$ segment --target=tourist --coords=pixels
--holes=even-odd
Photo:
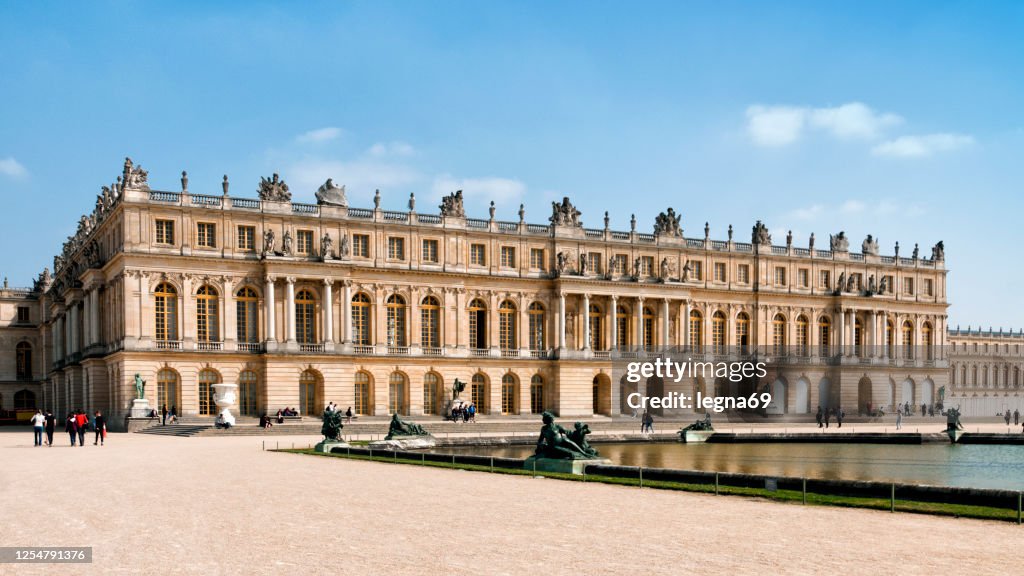
[[[476,409],[475,404],[471,403],[468,410],[469,418],[471,422],[475,423],[475,419]]]
[[[816,416],[816,421],[819,429],[823,427],[823,412],[821,406],[818,406]]]
[[[65,430],[69,435],[72,448],[75,446],[77,434],[77,425],[75,415],[73,412],[69,412],[65,424]]]
[[[168,415],[168,411],[166,403],[164,403],[162,407],[162,425],[166,426],[167,422]]]
[[[902,420],[903,415],[902,411],[897,410],[896,415],[896,430],[901,430]]]
[[[836,409],[836,414],[837,428],[841,428],[842,426],[842,422],[845,415],[842,408],[840,407]]]
[[[921,408],[921,413],[922,417],[926,416],[926,404],[924,403],[922,403]]]
[[[346,411],[346,423],[351,423],[353,415],[352,407],[350,405]]]
[[[1016,425],[1020,424],[1020,414],[1019,409],[1015,409],[1014,414],[1014,425]]]
[[[94,428],[95,432],[94,443],[95,446],[98,440],[100,445],[103,446],[105,441],[106,433],[105,418],[100,411],[96,411],[94,415]]]
[[[53,442],[53,436],[55,429],[55,418],[52,411],[47,410],[46,415],[45,424],[45,428],[47,439],[47,445],[52,448]]]
[[[262,429],[267,429],[273,426],[271,419],[266,413],[263,413],[260,418],[260,425]]]
[[[34,438],[34,446],[41,446],[43,441],[43,431],[46,419],[41,410],[37,410],[34,416],[32,417],[31,422],[33,426]]]
[[[654,426],[654,422],[653,415],[649,412],[645,412],[644,418],[644,422],[646,426],[648,433],[655,433]]]
[[[276,415],[278,425],[279,424],[283,424],[284,420],[284,411],[281,409],[279,409]]]
[[[824,412],[824,426],[827,430],[829,427],[830,419],[832,412],[831,408],[827,408]]]
[[[469,412],[468,408],[464,406],[461,410],[462,419],[464,423],[468,423],[469,419]]]
[[[1009,426],[1010,421],[1011,417],[1011,414],[1008,408],[1005,412],[1004,416],[1004,420],[1007,426]]]
[[[88,419],[85,412],[80,408],[75,416],[76,420],[79,443],[79,447],[84,447],[85,434],[88,428]]]

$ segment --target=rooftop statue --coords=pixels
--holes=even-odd
[[[315,195],[319,205],[329,205],[347,207],[348,205],[344,185],[340,186],[335,185],[332,179],[328,178],[324,184],[319,187]]]
[[[264,201],[291,202],[291,194],[287,185],[284,180],[280,179],[278,174],[274,173],[270,179],[262,177],[258,189],[259,199]]]
[[[944,242],[940,240],[932,249],[932,261],[944,261]]]
[[[342,423],[343,413],[339,410],[329,410],[325,409],[323,416],[323,422],[321,432],[326,440],[340,441],[342,438],[343,421]]]
[[[554,416],[549,412],[544,412],[542,416],[543,425],[536,446],[535,455],[539,458],[564,459],[574,460],[579,459],[592,459],[597,457],[597,451],[589,447],[585,449],[569,437],[569,433],[559,425],[554,422]],[[588,428],[584,433],[581,429],[577,434],[577,438],[583,437],[590,432]]]
[[[751,243],[757,245],[770,246],[772,241],[771,236],[766,225],[759,220],[758,219],[752,229],[752,238]]]
[[[666,212],[659,213],[656,217],[654,228],[654,234],[659,236],[676,237],[681,237],[683,233],[680,224],[681,215],[676,214],[673,208],[669,207]]]
[[[563,197],[562,203],[552,202],[552,216],[548,219],[552,225],[558,226],[581,227],[582,223],[580,217],[582,213],[573,206],[568,197]]]
[[[461,189],[442,198],[442,202],[439,207],[441,216],[448,217],[454,217],[463,218],[466,216],[464,206],[463,193]]]
[[[833,252],[848,252],[849,248],[849,242],[844,231],[840,231],[837,235],[830,235],[830,247]]]
[[[148,172],[142,169],[141,165],[134,165],[130,158],[126,156],[122,176],[122,188],[126,189],[149,190],[148,179]]]
[[[879,244],[878,240],[874,238],[871,234],[868,234],[866,238],[862,244],[862,253],[865,255],[870,255],[875,256],[879,255]]]
[[[398,436],[425,436],[429,434],[419,425],[414,423],[406,422],[400,419],[398,415],[394,413],[390,422],[388,435],[385,438],[385,440],[391,440]]]

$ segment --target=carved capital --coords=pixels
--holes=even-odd
[[[276,277],[272,275],[268,275],[264,276],[264,282],[269,284],[273,284],[276,280]]]
[[[290,285],[294,284],[296,282],[296,278],[292,276],[289,276],[285,278],[286,283]]]

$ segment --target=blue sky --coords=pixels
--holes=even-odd
[[[222,174],[230,175],[233,195],[254,196],[259,177],[280,171],[298,200],[308,200],[327,176],[346,185],[353,206],[370,206],[374,188],[381,188],[384,208],[402,209],[415,191],[420,212],[433,211],[441,194],[462,187],[470,214],[482,215],[493,198],[500,218],[512,220],[523,201],[530,221],[545,222],[551,200],[570,195],[588,226],[600,227],[603,211],[610,210],[613,228],[628,229],[631,212],[648,231],[656,214],[671,205],[682,214],[685,234],[698,237],[709,220],[714,238],[724,238],[730,223],[745,240],[755,219],[765,220],[779,244],[790,228],[801,247],[813,231],[822,247],[830,234],[844,229],[855,247],[870,232],[890,255],[896,240],[907,255],[916,241],[925,255],[940,238],[946,242],[951,325],[1024,326],[1014,287],[1024,284],[1024,267],[1016,265],[1021,233],[1024,124],[1020,112],[1024,96],[1024,3],[914,2],[880,3],[598,2],[525,3],[489,2],[168,3],[0,2],[0,190],[7,208],[0,215],[0,236],[6,249],[0,269],[13,285],[26,285],[51,259],[128,155],[148,169],[153,187],[175,190],[184,168],[194,192],[218,193]]]

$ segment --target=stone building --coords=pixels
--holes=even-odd
[[[133,375],[141,374],[151,406],[172,406],[187,416],[213,413],[211,384],[225,381],[239,384],[240,412],[253,415],[289,406],[314,415],[330,400],[363,414],[436,414],[445,409],[455,378],[467,383],[466,394],[484,414],[523,414],[551,410],[563,416],[621,413],[628,388],[620,386],[615,362],[649,348],[671,347],[698,359],[753,354],[774,358],[768,377],[741,387],[699,378],[671,384],[644,382],[639,387],[651,395],[667,392],[741,393],[768,385],[776,396],[769,413],[811,413],[819,406],[843,406],[848,413],[933,397],[948,381],[948,363],[941,353],[946,331],[946,272],[941,242],[929,258],[879,255],[877,240],[867,237],[860,253],[850,251],[844,232],[833,236],[827,249],[774,243],[759,221],[746,242],[712,239],[707,224],[699,237],[684,237],[680,216],[670,209],[658,216],[653,232],[610,230],[607,212],[602,227],[588,228],[568,198],[553,204],[546,224],[528,224],[523,206],[516,221],[496,220],[493,202],[488,219],[466,217],[460,191],[444,198],[439,210],[419,211],[412,196],[406,211],[384,210],[379,191],[371,208],[348,207],[343,189],[329,180],[316,192],[317,204],[293,202],[287,184],[276,175],[261,180],[256,198],[231,195],[226,175],[219,195],[192,193],[184,172],[180,191],[150,190],[147,173],[127,159],[117,183],[105,188],[55,261],[43,294],[37,356],[46,370],[45,403],[59,410],[80,406],[124,417],[134,395]]]
[[[1024,368],[1024,333],[976,329],[961,330],[957,328],[949,331],[950,389],[945,401],[948,406],[960,406],[963,413],[968,416],[993,416],[1017,410],[1024,412],[1024,398],[1021,394],[1022,377],[1021,373]]]
[[[39,285],[33,288],[9,288],[6,278],[0,290],[0,350],[7,351],[0,356],[0,419],[14,418],[10,411],[36,408],[42,393],[42,383],[47,377],[43,354],[40,329],[43,312]]]

